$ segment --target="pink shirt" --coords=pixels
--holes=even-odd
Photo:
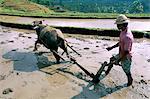
[[[131,31],[131,29],[130,31],[127,27],[123,32],[122,30],[120,34],[119,47],[119,52],[120,56],[124,55],[125,51],[129,51],[129,55],[128,53],[127,57],[130,58],[132,57],[131,51],[132,49],[133,39],[134,41],[133,35]]]

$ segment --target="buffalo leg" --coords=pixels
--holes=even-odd
[[[37,49],[37,43],[39,43],[39,40],[37,40],[36,42],[35,40],[34,50],[32,51],[36,51]]]
[[[67,46],[64,40],[63,40],[60,46],[61,50],[62,48],[66,54],[68,58],[70,58],[69,55],[68,51]]]
[[[56,64],[57,62],[59,65],[60,61],[60,57],[55,53],[51,50],[52,51],[54,56],[56,60]],[[54,50],[57,52],[58,52],[58,47]]]

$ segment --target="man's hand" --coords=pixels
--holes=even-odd
[[[118,47],[119,45],[119,41],[118,43],[114,45],[111,47],[109,47],[105,48],[109,51],[113,49],[114,48]]]
[[[121,64],[119,64],[121,60],[122,59],[115,60],[115,63],[113,64],[121,66]]]
[[[106,49],[109,51],[113,49],[112,47],[107,47]]]
[[[110,58],[110,62],[116,65],[120,65],[119,62],[120,64],[121,58],[118,59],[113,56],[113,57]]]

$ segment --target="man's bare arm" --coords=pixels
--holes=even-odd
[[[114,48],[118,47],[119,45],[119,41],[118,43],[110,47],[105,48],[109,51],[113,49]]]

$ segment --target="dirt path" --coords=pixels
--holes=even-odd
[[[89,82],[87,81],[92,79],[86,75],[83,71],[74,64],[70,63],[65,54],[63,57],[67,60],[60,63],[62,64],[55,64],[55,60],[51,53],[40,54],[40,52],[48,52],[48,50],[42,46],[39,46],[39,50],[37,52],[33,52],[33,47],[36,36],[33,31],[12,29],[0,26],[0,88],[0,99],[101,99],[99,98],[108,99],[149,99],[150,97],[150,53],[150,41],[146,39],[139,39],[134,42],[134,48],[132,69],[132,73],[134,80],[133,85],[129,87],[126,87],[126,82],[127,82],[125,74],[120,66],[115,66],[112,70],[109,75],[102,79],[98,85],[94,86]],[[88,71],[95,74],[101,65],[105,61],[109,61],[109,59],[113,54],[117,54],[118,50],[119,49],[115,49],[109,52],[105,50],[106,47],[115,44],[119,38],[112,38],[95,36],[73,35],[65,35],[70,45],[80,53],[83,55],[80,57],[74,53],[69,49],[70,54],[76,58],[78,63],[85,67]],[[62,50],[59,50],[59,53],[62,53]]]

